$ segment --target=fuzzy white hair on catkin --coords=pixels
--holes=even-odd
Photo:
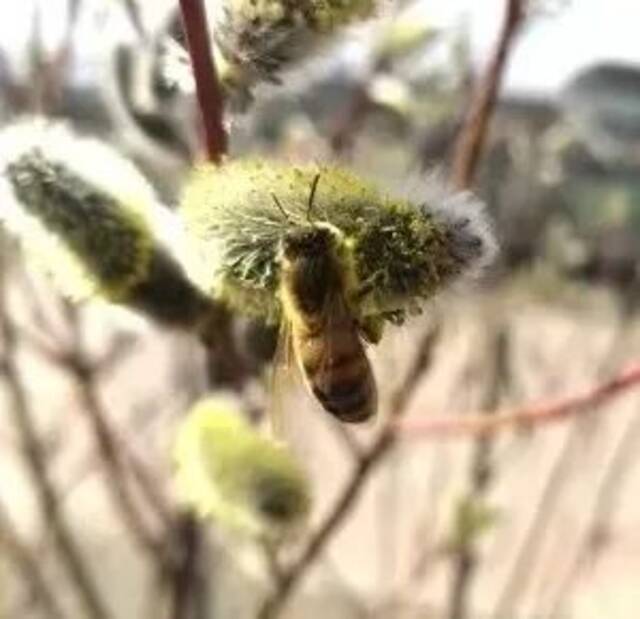
[[[499,246],[491,217],[485,203],[471,191],[453,189],[447,181],[443,169],[437,168],[428,172],[413,176],[403,184],[403,195],[437,222],[445,226],[448,232],[452,249],[456,256],[465,266],[454,284],[467,284],[480,278],[487,268],[493,264],[499,252]]]
[[[167,37],[163,39],[160,45],[160,69],[162,78],[167,85],[175,88],[184,95],[195,95],[196,89],[195,81],[188,53],[186,49],[176,41]]]
[[[157,242],[168,248],[173,255],[180,258],[185,246],[182,229],[177,217],[158,201],[154,189],[137,167],[107,143],[77,134],[64,122],[52,121],[42,117],[26,117],[0,130],[0,218],[7,230],[21,240],[25,250],[36,257],[37,262],[43,262],[34,255],[41,252],[44,257],[58,255],[58,249],[62,241],[48,231],[36,214],[28,211],[20,202],[8,177],[8,168],[26,155],[39,155],[50,164],[59,165],[91,187],[111,197],[124,208],[136,212],[143,217]],[[66,290],[68,296],[79,299],[94,295],[93,287],[87,283],[87,288]]]
[[[51,121],[41,117],[23,118],[14,124],[0,130],[0,191],[3,195],[8,192],[6,205],[15,201],[15,195],[6,176],[7,167],[28,154],[40,154],[48,163],[60,165],[79,178],[89,186],[111,197],[126,208],[139,213],[153,230],[155,238],[177,251],[183,244],[183,235],[177,216],[160,202],[152,185],[135,165],[108,143],[76,133],[65,122]],[[0,217],[10,225],[9,217],[1,214],[5,207],[0,204]],[[21,216],[34,217],[21,210]]]
[[[82,179],[90,186],[132,206],[143,209],[147,206],[156,203],[155,192],[144,176],[131,162],[109,145],[94,138],[82,136],[74,132],[65,122],[51,121],[41,117],[24,118],[0,132],[0,173],[4,174],[9,164],[30,153],[39,153],[47,162],[60,164]]]
[[[5,229],[19,241],[22,248],[31,259],[32,263],[38,265],[37,269],[48,273],[55,278],[56,269],[49,263],[49,259],[57,255],[66,255],[59,251],[60,241],[51,235],[39,219],[25,208],[18,199],[7,174],[10,165],[37,149],[48,151],[46,144],[51,136],[45,137],[45,119],[36,118],[21,121],[0,131],[0,219]],[[69,260],[66,266],[74,275],[72,286],[66,286],[64,278],[60,278],[59,284],[67,296],[74,299],[83,299],[93,294],[95,288],[84,275],[82,269]]]

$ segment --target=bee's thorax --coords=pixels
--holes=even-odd
[[[323,312],[333,295],[345,296],[342,268],[335,250],[335,239],[328,229],[317,227],[311,227],[290,233],[283,239],[280,271],[282,299],[290,314],[302,314],[302,318],[307,321],[313,321]]]

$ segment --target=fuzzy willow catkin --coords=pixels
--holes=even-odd
[[[398,323],[450,283],[482,268],[494,257],[496,247],[488,217],[482,204],[469,193],[450,193],[437,185],[419,202],[386,194],[373,184],[340,167],[311,164],[299,166],[259,159],[234,160],[219,168],[205,165],[196,170],[187,184],[181,204],[181,211],[188,233],[197,252],[200,269],[198,277],[203,287],[236,310],[272,322],[279,321],[281,309],[278,291],[280,267],[279,253],[284,235],[297,228],[318,225],[330,226],[341,240],[342,266],[351,271],[349,289],[345,291],[353,315],[364,323],[369,317]],[[315,195],[310,196],[315,183]]]
[[[223,0],[210,3],[214,29],[214,47],[224,82],[241,91],[258,82],[278,83],[283,70],[306,57],[320,41],[341,27],[355,20],[369,17],[375,9],[375,2],[371,0]]]
[[[7,230],[16,237],[30,261],[51,276],[62,292],[75,299],[98,297],[135,308],[165,323],[189,326],[195,325],[209,311],[211,303],[187,278],[181,266],[169,249],[171,215],[159,203],[152,188],[134,165],[107,144],[77,135],[64,125],[33,117],[0,131],[0,219]]]
[[[259,83],[280,83],[283,72],[309,57],[318,47],[340,28],[359,20],[371,17],[382,2],[374,0],[207,0],[207,12],[212,23],[213,49],[220,80],[227,92],[232,108],[243,110],[253,99],[252,89]],[[165,78],[191,91],[193,85],[186,55],[181,47],[170,43],[166,46]]]
[[[279,540],[291,534],[305,522],[311,504],[309,483],[301,468],[284,446],[260,434],[243,419],[240,404],[229,397],[212,396],[197,403],[189,413],[178,432],[174,452],[176,467],[176,488],[183,503],[193,509],[203,518],[212,517],[221,524],[248,536]]]

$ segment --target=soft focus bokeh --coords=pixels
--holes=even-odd
[[[444,292],[405,326],[390,329],[381,345],[370,349],[380,389],[383,416],[421,345],[428,347],[427,358],[396,446],[377,467],[343,523],[293,595],[282,616],[292,619],[634,619],[640,615],[640,392],[632,390],[560,423],[511,428],[484,438],[433,438],[419,430],[427,416],[493,413],[583,393],[640,358],[640,47],[637,34],[640,6],[624,0],[529,0],[527,18],[510,58],[473,189],[488,204],[501,248],[499,261],[477,279]],[[272,585],[264,549],[234,533],[206,523],[197,572],[198,602],[184,614],[172,608],[173,567],[184,551],[176,534],[171,452],[177,425],[193,401],[205,393],[211,371],[199,342],[188,334],[162,328],[129,311],[98,302],[75,305],[59,297],[46,280],[26,269],[10,241],[2,238],[2,313],[10,315],[14,330],[3,332],[0,403],[0,618],[5,619],[251,619]],[[433,169],[445,176],[473,87],[493,53],[506,2],[499,0],[419,0],[393,3],[377,20],[345,31],[318,54],[286,75],[282,85],[257,88],[253,107],[230,120],[230,155],[257,153],[292,160],[341,161],[389,189],[416,193]],[[138,164],[168,206],[176,205],[186,173],[199,148],[198,115],[193,97],[163,79],[162,41],[180,26],[176,0],[24,0],[0,3],[0,128],[32,112],[68,120],[78,131],[105,139]],[[239,394],[257,419],[276,397],[296,411],[296,449],[312,475],[314,506],[311,528],[320,521],[354,471],[353,443],[366,445],[376,428],[337,434],[299,384],[273,395],[267,372],[274,334],[239,317],[229,330],[250,372]],[[45,473],[49,484],[34,484],[29,466]]]

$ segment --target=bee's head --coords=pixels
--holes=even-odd
[[[316,224],[316,225],[302,227],[289,232],[282,238],[282,252],[284,257],[289,260],[292,260],[305,257],[315,257],[327,255],[331,251],[335,244],[335,237],[336,233],[328,227]]]

